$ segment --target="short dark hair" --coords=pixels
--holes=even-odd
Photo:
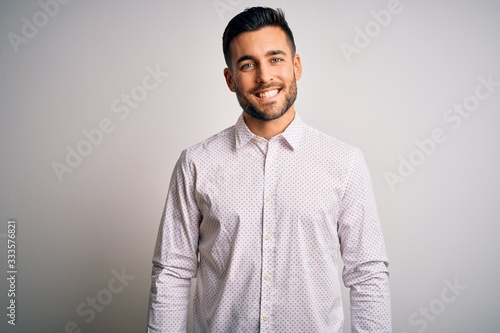
[[[291,31],[285,18],[284,12],[280,9],[276,9],[265,7],[253,7],[251,8],[246,8],[244,11],[232,18],[226,27],[222,37],[223,41],[223,50],[225,61],[228,67],[230,67],[231,57],[230,44],[236,36],[244,32],[256,31],[268,26],[273,26],[281,28],[285,32],[292,51],[292,55],[296,54],[296,49],[292,31]]]

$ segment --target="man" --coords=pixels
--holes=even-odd
[[[223,49],[227,67],[224,74],[229,89],[235,93],[243,111],[235,125],[182,152],[173,173],[154,253],[148,332],[185,332],[191,278],[197,278],[194,306],[194,332],[343,332],[343,312],[338,274],[339,251],[344,262],[343,281],[350,288],[352,332],[391,332],[391,319],[388,280],[388,262],[368,171],[362,155],[358,149],[330,137],[304,124],[294,108],[297,91],[296,83],[302,72],[300,56],[296,52],[293,36],[281,10],[255,7],[244,11],[230,21],[223,34]]]

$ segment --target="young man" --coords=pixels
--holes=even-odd
[[[352,332],[391,332],[391,320],[387,257],[368,171],[361,153],[358,149],[328,136],[304,124],[293,107],[297,94],[296,80],[300,79],[302,69],[300,57],[296,52],[292,34],[281,10],[255,7],[244,11],[230,21],[223,35],[223,49],[227,67],[224,74],[229,89],[235,93],[243,111],[235,125],[184,151],[174,169],[154,253],[148,332],[185,332],[191,278],[196,277],[197,283],[194,305],[194,332],[343,332],[343,312],[338,274],[339,252],[344,262],[343,281],[350,288]]]

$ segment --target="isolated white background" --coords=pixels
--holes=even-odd
[[[42,9],[36,1],[1,1],[0,6],[0,269],[0,332],[63,332],[67,323],[72,321],[84,332],[145,332],[153,248],[172,169],[182,150],[233,124],[241,112],[234,95],[224,86],[221,35],[229,19],[248,6],[261,5],[284,8],[304,64],[296,106],[304,121],[337,138],[362,148],[371,172],[390,261],[394,332],[500,332],[500,294],[498,286],[500,243],[500,186],[499,129],[500,86],[456,129],[442,118],[446,111],[473,94],[481,76],[500,82],[500,2],[492,0],[461,1],[401,0],[401,11],[363,48],[348,61],[340,49],[342,41],[355,46],[356,27],[362,29],[375,18],[369,12],[387,9],[388,1],[281,1],[221,0],[226,11],[217,11],[213,1],[72,1],[59,7],[59,11],[15,52],[7,35],[12,32],[22,37],[23,16],[30,20]],[[17,327],[7,325],[6,223],[9,218],[18,220]],[[383,174],[387,172],[398,173],[399,157],[408,158],[417,148],[414,141],[430,138],[433,128],[442,128],[447,137],[404,181],[391,189]],[[85,137],[81,131],[94,129],[107,117],[115,128],[70,172],[63,174],[61,183],[52,167],[54,161],[65,165],[66,145],[75,149]],[[142,84],[148,67],[170,73],[123,121],[110,107],[113,102]],[[108,287],[114,269],[135,277],[88,323],[76,311],[78,306]],[[446,280],[466,287],[449,304],[440,300],[443,292],[449,297]],[[433,319],[425,319],[419,312],[428,307]]]

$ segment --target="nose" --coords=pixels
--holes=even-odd
[[[272,68],[270,68],[270,64],[262,63],[258,66],[257,71],[257,78],[256,76],[257,83],[261,84],[264,83],[264,84],[269,82],[273,80]]]

